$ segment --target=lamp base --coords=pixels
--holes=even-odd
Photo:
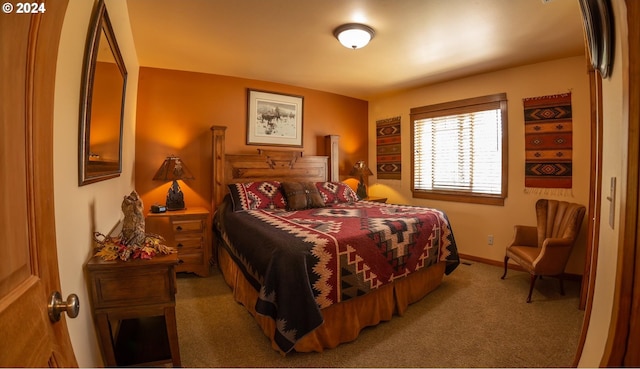
[[[167,204],[166,210],[168,211],[172,211],[185,210],[186,208],[183,203],[181,207],[179,206],[181,205],[176,205],[176,207],[171,207]]]
[[[172,186],[169,189],[166,200],[166,207],[168,211],[182,210],[185,209],[184,197],[183,193],[180,188],[177,180],[173,180]]]
[[[359,182],[356,191],[357,196],[362,200],[362,199],[367,198],[367,191],[366,186],[363,182]]]

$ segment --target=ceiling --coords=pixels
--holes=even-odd
[[[526,64],[585,54],[579,0],[127,0],[135,45],[141,66],[200,72],[261,80],[314,89],[365,99],[400,90]],[[351,22],[363,23],[375,29],[376,35],[368,46],[355,50],[345,48],[333,37],[333,30],[339,25]]]

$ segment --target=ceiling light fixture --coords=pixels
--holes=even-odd
[[[333,34],[340,42],[344,46],[351,49],[358,49],[366,46],[375,34],[374,30],[370,27],[363,24],[355,23],[350,23],[339,26],[335,29]]]

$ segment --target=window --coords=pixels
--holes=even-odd
[[[506,93],[468,99],[411,109],[412,143],[413,158],[412,167],[412,187],[413,197],[441,200],[467,202],[496,205],[503,205],[507,194],[507,108]]]

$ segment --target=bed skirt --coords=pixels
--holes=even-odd
[[[324,322],[321,326],[298,341],[293,349],[299,352],[321,352],[327,348],[333,348],[343,343],[355,340],[363,328],[379,324],[381,322],[390,320],[395,315],[403,315],[409,305],[418,301],[439,286],[443,278],[445,267],[444,261],[431,266],[361,296],[322,309]],[[223,247],[218,247],[218,265],[226,282],[232,288],[234,299],[239,303],[244,305],[270,340],[273,348],[283,354],[274,340],[275,323],[273,319],[256,313],[255,307],[259,294],[247,280]]]

